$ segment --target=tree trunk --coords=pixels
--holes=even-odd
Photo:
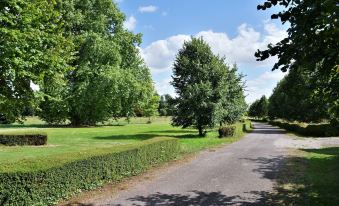
[[[198,126],[199,134],[200,137],[203,137],[204,136],[204,132],[202,127],[200,126]]]

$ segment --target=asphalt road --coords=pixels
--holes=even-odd
[[[279,141],[286,138],[283,130],[261,123],[255,123],[255,130],[236,143],[231,144],[215,150],[201,152],[196,158],[181,165],[172,166],[166,170],[156,175],[152,179],[139,182],[123,191],[119,192],[112,197],[104,197],[89,204],[93,205],[132,205],[139,206],[143,205],[147,206],[154,205],[215,205],[264,205],[265,199],[272,191],[280,164],[281,165],[286,149],[275,146],[274,142]]]

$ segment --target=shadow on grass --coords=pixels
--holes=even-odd
[[[159,135],[151,134],[132,134],[130,135],[115,135],[103,136],[99,136],[93,137],[93,139],[104,140],[145,140],[150,139],[155,137],[159,137]]]
[[[146,133],[156,133],[160,134],[165,133],[177,134],[177,133],[181,134],[186,133],[184,134],[188,133],[191,134],[195,133],[193,134],[197,133],[197,131],[189,130],[161,130],[157,131],[151,131]]]
[[[339,147],[328,147],[330,148],[316,149],[303,149],[303,151],[308,152],[316,153],[317,154],[321,154],[330,155],[339,156]]]
[[[0,128],[4,129],[9,128],[30,128],[32,127],[37,128],[41,128],[56,127],[66,127],[66,125],[54,126],[49,125],[45,124],[31,124],[27,125],[21,124],[23,125],[19,124],[0,124]]]
[[[115,135],[103,136],[99,136],[93,137],[93,139],[104,140],[146,140],[157,137],[172,137],[181,139],[182,138],[205,138],[203,137],[198,136],[200,135],[190,134],[176,135],[166,134],[162,134],[150,132],[148,133],[135,134],[127,135]]]
[[[18,124],[12,125],[1,125],[0,123],[0,128],[4,129],[11,128],[93,128],[110,127],[116,127],[125,126],[128,124],[111,124],[103,125],[85,126],[75,126],[67,124],[68,125],[57,125],[39,124],[31,124],[27,125],[23,124],[23,125]]]
[[[277,193],[269,196],[273,203],[281,205],[305,205],[316,206],[321,205],[325,206],[339,205],[339,198],[338,194],[339,188],[339,147],[333,147],[335,148],[312,149],[304,149],[305,154],[301,156],[295,156],[284,159],[284,167],[278,177],[278,182]]]

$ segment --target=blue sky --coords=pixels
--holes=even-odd
[[[134,32],[143,34],[143,42],[140,49],[143,57],[146,63],[150,68],[154,82],[159,94],[163,94],[168,93],[174,96],[174,91],[170,84],[172,71],[171,69],[175,55],[182,45],[184,41],[189,39],[192,36],[202,36],[210,45],[214,53],[224,56],[230,64],[237,63],[240,72],[246,75],[246,98],[247,102],[251,102],[263,95],[270,95],[272,90],[276,84],[284,75],[281,71],[271,72],[272,65],[277,60],[273,59],[263,62],[255,62],[254,53],[258,48],[264,49],[269,42],[276,43],[286,35],[285,28],[281,26],[279,21],[270,20],[270,15],[275,10],[257,11],[256,6],[264,0],[160,0],[117,0],[120,8],[126,15],[125,27]]]

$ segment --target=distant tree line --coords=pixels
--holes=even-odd
[[[44,1],[2,0],[0,4],[0,107],[1,117],[10,122],[22,119],[26,115],[25,108],[33,108],[38,116],[50,124],[58,124],[68,120],[74,125],[93,125],[111,118],[134,116],[136,111],[146,116],[157,114],[158,97],[155,92],[149,69],[140,56],[137,47],[141,42],[141,35],[132,33],[123,27],[125,17],[112,0],[64,0]],[[32,84],[39,89],[33,90]]]
[[[330,108],[330,104],[316,94],[316,87],[313,83],[308,70],[301,68],[291,70],[277,85],[268,100],[264,96],[260,99],[253,102],[250,106],[248,112],[249,116],[263,119],[268,117],[270,119],[284,119],[290,121],[315,122],[320,122],[326,120],[331,120]]]
[[[268,113],[268,108],[269,104],[267,99],[265,95],[259,99],[253,102],[249,107],[248,112],[248,116],[258,118],[259,120],[259,118],[263,119],[267,117]]]
[[[158,108],[158,112],[160,116],[172,116],[174,113],[175,108],[174,105],[174,99],[171,95],[167,94],[160,96],[159,106]]]

